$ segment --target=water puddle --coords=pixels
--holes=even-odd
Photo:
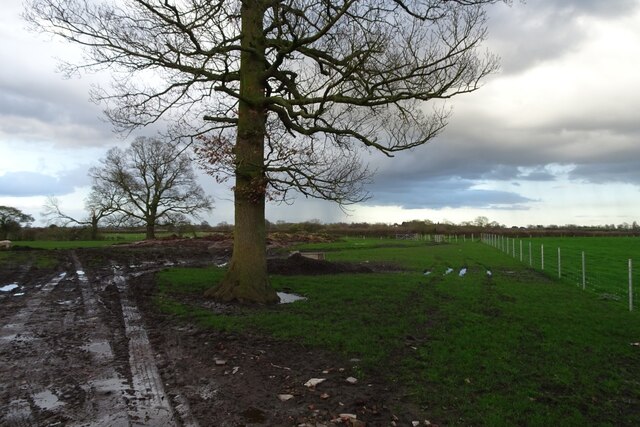
[[[0,292],[9,292],[19,288],[19,285],[17,283],[14,283],[10,284],[0,287]]]
[[[106,360],[110,360],[113,358],[113,354],[112,349],[110,345],[107,341],[94,341],[89,343],[82,346],[83,349],[88,351],[96,356],[97,359]]]
[[[277,292],[277,294],[280,299],[280,304],[284,304],[296,302],[297,301],[305,300],[308,298],[298,295],[289,293],[281,292]]]
[[[44,410],[48,410],[50,411],[65,404],[59,400],[58,397],[49,390],[45,390],[41,392],[33,395],[33,400],[35,405]]]
[[[0,341],[18,343],[25,343],[30,342],[35,340],[36,338],[35,336],[29,333],[13,333],[11,334],[7,334],[0,336]]]
[[[127,388],[127,381],[119,377],[115,376],[115,377],[106,378],[95,380],[90,383],[92,391],[99,395],[108,395],[124,393]]]

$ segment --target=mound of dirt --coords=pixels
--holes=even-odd
[[[308,258],[299,253],[295,253],[286,258],[269,258],[267,264],[269,274],[286,275],[321,275],[351,273],[372,273],[376,271],[382,271],[397,270],[397,267],[378,264],[364,264],[333,262]]]

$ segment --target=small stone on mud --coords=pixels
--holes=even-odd
[[[357,416],[354,414],[346,413],[343,413],[339,414],[339,420],[343,422],[350,422],[352,423],[357,420]]]
[[[309,388],[315,387],[317,385],[325,381],[327,379],[321,378],[311,378],[311,379],[307,381],[304,385]]]
[[[355,384],[359,381],[355,378],[353,377],[348,377],[347,379],[346,377],[346,382],[350,384]]]
[[[325,392],[320,395],[320,398],[324,400],[328,399],[330,396],[329,394]]]
[[[287,401],[293,398],[294,396],[290,394],[279,394],[278,397],[279,400],[283,402]]]
[[[223,359],[215,359],[215,365],[218,366],[222,366],[226,365],[227,361]]]

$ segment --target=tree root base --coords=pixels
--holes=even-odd
[[[227,303],[233,302],[241,304],[255,304],[264,305],[277,304],[280,300],[275,290],[267,283],[257,287],[253,286],[243,286],[237,281],[233,281],[223,280],[220,284],[205,291],[204,297]]]

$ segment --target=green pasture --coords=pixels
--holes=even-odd
[[[36,268],[54,268],[58,265],[59,261],[55,255],[55,254],[47,252],[34,254],[32,251],[0,251],[0,269],[8,268],[12,268],[18,265],[32,265]]]
[[[423,413],[424,418],[443,425],[529,426],[640,425],[640,348],[631,344],[640,341],[640,318],[618,302],[604,299],[536,270],[506,254],[481,243],[440,244],[371,239],[356,239],[321,245],[304,245],[303,250],[326,250],[328,260],[393,263],[404,268],[402,272],[321,276],[271,276],[272,284],[279,290],[301,294],[309,299],[276,307],[246,308],[240,314],[222,315],[181,302],[185,293],[198,296],[225,274],[222,268],[174,268],[159,274],[155,301],[160,309],[197,323],[206,328],[261,333],[278,339],[300,342],[361,360],[351,373],[365,380],[372,377],[384,379],[402,400]],[[461,268],[466,268],[466,275],[460,276]]]
[[[35,249],[53,250],[56,249],[70,249],[94,247],[101,247],[113,245],[114,241],[103,240],[81,241],[56,241],[39,240],[35,241],[15,241],[13,246],[20,247],[27,247]]]
[[[583,287],[583,268],[582,256],[584,252],[584,268],[585,288],[602,296],[616,299],[622,304],[627,304],[629,280],[629,259],[632,259],[632,286],[638,286],[637,295],[640,295],[640,237],[567,237],[559,238],[510,239],[497,249],[505,252],[508,245],[508,255],[520,260],[520,242],[522,242],[522,258],[524,263],[551,276],[579,287]],[[543,264],[544,255],[544,270],[542,270]],[[560,248],[560,256],[557,255]]]
[[[36,249],[70,249],[92,247],[101,247],[108,246],[120,243],[128,243],[145,240],[145,233],[111,232],[105,232],[100,235],[100,240],[17,240],[13,242],[14,246],[24,246]],[[163,231],[156,233],[156,238],[160,239],[175,236],[175,233]],[[207,232],[195,232],[196,237],[202,237],[212,234]],[[185,238],[193,237],[195,233],[182,233]]]

